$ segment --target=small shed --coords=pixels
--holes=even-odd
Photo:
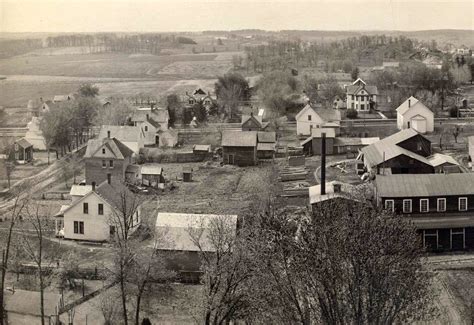
[[[257,157],[260,159],[270,159],[274,158],[276,149],[276,133],[274,132],[266,132],[261,131],[257,132]]]
[[[193,153],[196,154],[202,155],[206,155],[211,153],[211,145],[201,145],[197,144],[193,146]]]
[[[14,160],[21,164],[26,163],[27,163],[33,160],[33,145],[28,141],[24,138],[22,138],[14,142],[14,151],[13,149]]]
[[[192,168],[188,167],[184,167],[183,170],[183,182],[192,182]]]
[[[154,187],[158,187],[158,184],[166,182],[165,181],[163,173],[163,168],[159,166],[155,165],[142,165],[141,170],[142,184],[148,186]]]

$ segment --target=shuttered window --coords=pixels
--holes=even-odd
[[[404,200],[403,201],[403,213],[411,213],[412,211],[412,200],[410,199],[406,199]]]

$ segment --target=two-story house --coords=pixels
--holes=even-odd
[[[346,105],[348,109],[354,109],[358,111],[366,112],[376,108],[377,99],[378,91],[376,86],[367,85],[362,79],[358,78],[352,85],[347,86],[346,91]]]
[[[474,195],[473,191],[474,185],[474,173],[458,173],[456,174],[429,174],[377,176],[375,183],[375,196],[379,207],[405,217],[412,222],[420,234],[424,246],[434,250],[458,250],[474,248]]]
[[[103,139],[93,139],[88,141],[86,152],[84,156],[85,164],[85,170],[86,184],[90,185],[95,184],[100,184],[105,181],[108,180],[115,182],[124,182],[126,169],[132,162],[133,151],[116,138],[105,138]]]
[[[60,212],[55,217],[57,226],[62,226],[64,229],[56,229],[56,233],[60,233],[66,239],[101,242],[110,240],[114,236],[122,236],[126,233],[122,230],[127,229],[128,235],[132,234],[138,227],[141,221],[141,207],[134,194],[129,191],[123,184],[106,181],[98,186],[92,185],[91,189],[85,187],[82,196],[78,195],[74,199],[69,206],[62,208]]]
[[[138,108],[133,114],[130,119],[134,126],[141,128],[141,130],[144,136],[144,145],[159,145],[160,134],[167,131],[169,126],[169,113],[167,109],[163,109],[151,107],[145,108]]]
[[[216,98],[212,96],[210,92],[206,92],[201,88],[199,88],[190,94],[186,91],[185,104],[186,106],[190,107],[198,103],[202,104],[204,108],[208,111],[216,104]]]
[[[312,135],[312,129],[319,128],[335,128],[337,134],[339,129],[341,119],[341,115],[339,109],[325,108],[315,108],[308,104],[295,116],[297,127],[297,135]]]

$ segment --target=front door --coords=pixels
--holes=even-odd
[[[156,135],[155,138],[155,144],[158,145],[159,145],[159,135]]]
[[[234,161],[235,157],[233,154],[229,154],[228,157],[228,164],[234,165]]]

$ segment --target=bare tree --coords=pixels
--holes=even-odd
[[[252,275],[252,271],[249,267],[249,259],[245,247],[245,240],[243,235],[236,237],[236,231],[235,224],[231,222],[228,216],[223,216],[216,219],[209,220],[209,224],[205,224],[206,222],[202,220],[200,226],[187,229],[193,244],[199,249],[201,259],[203,275],[202,281],[204,285],[203,317],[205,325],[214,324],[223,324],[236,319],[243,315],[247,309],[248,305],[248,299],[244,284]]]
[[[336,199],[323,202],[310,214],[291,218],[291,214],[275,218],[265,217],[260,221],[262,231],[252,237],[264,241],[255,249],[256,263],[260,268],[251,288],[256,296],[262,297],[263,304],[259,307],[264,311],[263,315],[285,322],[308,324],[312,322],[330,324],[380,324],[405,323],[429,317],[433,311],[430,302],[432,298],[431,275],[422,265],[421,258],[423,252],[417,235],[412,225],[362,202]]]
[[[23,185],[16,188],[13,192],[14,197],[13,200],[13,205],[6,214],[5,221],[8,223],[7,234],[5,242],[0,241],[4,246],[2,249],[2,259],[0,267],[1,269],[0,296],[0,325],[4,324],[6,315],[4,307],[5,307],[4,294],[6,274],[9,266],[9,262],[10,254],[14,237],[14,231],[16,224],[22,217],[26,210],[28,203],[28,196],[25,197],[26,192],[29,188],[28,184],[24,183]]]
[[[109,199],[114,207],[108,217],[109,224],[115,233],[111,238],[114,248],[114,260],[112,272],[115,281],[117,281],[120,287],[123,319],[124,324],[128,325],[128,318],[127,299],[128,295],[127,285],[130,279],[132,269],[136,251],[130,237],[131,233],[139,227],[140,221],[141,206],[146,197],[131,192],[124,184],[119,183],[114,185],[106,184],[103,186],[108,186],[107,190]]]
[[[30,204],[27,208],[27,223],[32,229],[31,234],[27,231],[25,231],[21,242],[26,255],[34,264],[36,268],[37,278],[39,283],[40,297],[41,325],[45,325],[44,300],[44,290],[49,284],[52,274],[51,270],[54,264],[58,262],[59,258],[59,249],[53,247],[46,249],[46,237],[54,234],[54,227],[52,219],[50,218],[49,207],[42,206],[41,204]]]
[[[114,290],[114,288],[110,288],[101,294],[98,303],[98,308],[105,320],[104,325],[111,325],[115,324],[119,321],[120,307],[120,303],[117,302],[117,298],[119,298],[119,293]]]
[[[142,299],[147,292],[151,283],[154,282],[164,283],[172,280],[175,276],[175,272],[171,271],[167,268],[166,261],[163,255],[159,253],[157,248],[162,244],[168,240],[166,231],[161,232],[155,232],[152,247],[147,248],[143,248],[140,243],[136,243],[135,249],[129,281],[133,288],[132,292],[135,297],[135,325],[140,325],[140,316]]]

